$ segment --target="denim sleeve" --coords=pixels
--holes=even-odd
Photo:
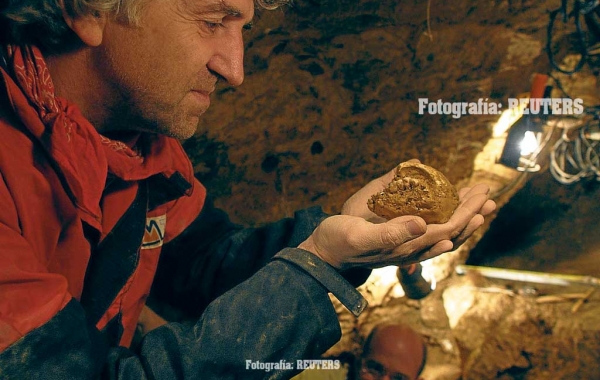
[[[201,213],[192,224],[177,237],[164,245],[152,291],[153,296],[183,311],[192,318],[199,318],[206,306],[220,295],[249,278],[268,263],[280,250],[296,247],[309,236],[322,220],[328,216],[318,206],[296,212],[293,218],[288,218],[257,228],[244,228],[231,222],[225,212],[213,206],[211,202],[207,201]],[[357,268],[342,273],[343,277],[355,287],[364,282],[370,273],[367,269]]]
[[[341,333],[336,313],[328,297],[328,291],[321,283],[299,266],[286,259],[274,259],[248,279],[223,294],[208,305],[202,315],[193,325],[169,323],[152,331],[145,336],[136,352],[123,347],[109,347],[101,332],[86,323],[85,314],[80,305],[74,300],[46,324],[28,334],[0,354],[0,377],[7,380],[38,379],[52,380],[73,379],[147,379],[162,380],[185,379],[219,380],[238,379],[287,379],[300,371],[295,360],[317,358],[340,339]],[[267,370],[263,363],[271,365]]]
[[[295,217],[255,229],[244,229],[231,223],[221,210],[205,208],[204,213],[180,236],[168,244],[159,265],[155,288],[165,299],[195,315],[192,323],[169,323],[150,332],[135,351],[122,347],[110,347],[103,334],[87,321],[85,311],[74,298],[47,323],[32,331],[0,353],[0,378],[5,379],[136,379],[286,379],[299,372],[296,360],[317,358],[340,339],[341,333],[337,316],[329,298],[330,291],[357,316],[366,306],[365,301],[349,282],[333,268],[310,253],[294,247],[306,238],[326,215],[316,208],[298,212]],[[270,370],[253,367],[251,363],[271,363]]]

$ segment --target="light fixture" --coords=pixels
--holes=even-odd
[[[529,106],[512,109],[511,112],[521,112],[520,116],[512,125],[509,129],[504,147],[499,162],[508,167],[527,172],[534,172],[540,170],[540,166],[535,162],[539,153],[541,140],[543,135],[543,127],[546,122],[546,118],[542,109],[540,109],[540,98],[544,98],[550,95],[551,87],[546,87],[548,76],[541,74],[536,74],[533,81],[530,96]]]
[[[520,145],[520,152],[521,156],[527,156],[532,154],[538,149],[540,145],[540,141],[541,133],[537,133],[532,131],[526,131]]]
[[[509,128],[507,137],[499,162],[504,165],[522,171],[528,171],[530,172],[537,171],[541,168],[535,162],[536,154],[539,148],[542,136],[544,122],[538,117],[532,117],[525,115]]]

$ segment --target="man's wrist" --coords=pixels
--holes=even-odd
[[[325,256],[321,254],[317,248],[316,244],[314,242],[312,235],[304,241],[298,245],[298,249],[299,248],[311,253],[337,270],[341,270],[341,265],[338,263],[332,263],[330,258]]]
[[[358,291],[349,283],[344,278],[337,270],[314,253],[300,248],[285,248],[272,258],[275,260],[282,260],[294,265],[305,272],[312,277],[337,297],[340,302],[352,313],[357,317],[364,310],[367,305],[366,301]]]

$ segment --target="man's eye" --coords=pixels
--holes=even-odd
[[[207,30],[214,31],[220,27],[223,27],[223,25],[221,22],[203,21],[203,24],[204,26]]]

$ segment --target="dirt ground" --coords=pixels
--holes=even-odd
[[[567,298],[587,294],[588,289],[580,286],[576,287],[537,286],[537,294],[530,294],[532,287],[507,281],[487,280],[471,276],[455,276],[441,283],[439,287],[425,299],[420,301],[411,300],[404,297],[390,300],[383,306],[374,306],[357,320],[339,306],[340,317],[344,331],[342,340],[326,354],[334,356],[347,351],[357,355],[365,338],[374,326],[381,323],[406,323],[425,336],[428,346],[428,360],[422,377],[427,380],[472,379],[529,379],[533,380],[558,379],[600,379],[600,295],[596,292],[584,303],[577,307],[577,300]]]
[[[430,295],[421,301],[410,300],[405,297],[390,299],[367,310],[358,320],[338,306],[345,337],[328,354],[335,355],[346,350],[358,354],[363,340],[374,325],[381,323],[407,323],[425,336],[428,342],[429,356],[423,379],[536,379],[600,379],[600,289],[580,284],[566,286],[485,278],[475,273],[464,275],[453,275],[440,283]],[[561,274],[599,277],[600,272],[600,235],[596,230],[600,223],[599,184],[592,182],[582,182],[568,187],[558,184],[547,172],[532,177],[502,208],[483,237],[472,251],[467,264],[472,265]]]
[[[561,185],[553,179],[548,171],[531,179],[502,209],[486,234],[471,254],[469,263],[496,267],[572,275],[600,277],[600,235],[597,230],[600,223],[600,184],[594,180],[583,181],[570,186]],[[528,361],[532,368],[519,371],[528,376],[514,378],[531,378],[600,379],[599,358],[600,333],[600,295],[596,287],[589,300],[576,312],[571,312],[575,301],[566,301],[548,305],[534,305],[535,314],[530,313],[530,305],[514,300],[509,306],[526,308],[531,326],[525,331],[518,330],[517,340],[530,342],[531,347],[539,346],[536,352],[545,352],[543,357],[527,351]],[[507,283],[513,286],[527,285],[536,289],[538,300],[546,295],[564,293],[584,293],[594,289],[586,286],[542,286],[538,284]],[[553,348],[548,350],[544,345]]]

